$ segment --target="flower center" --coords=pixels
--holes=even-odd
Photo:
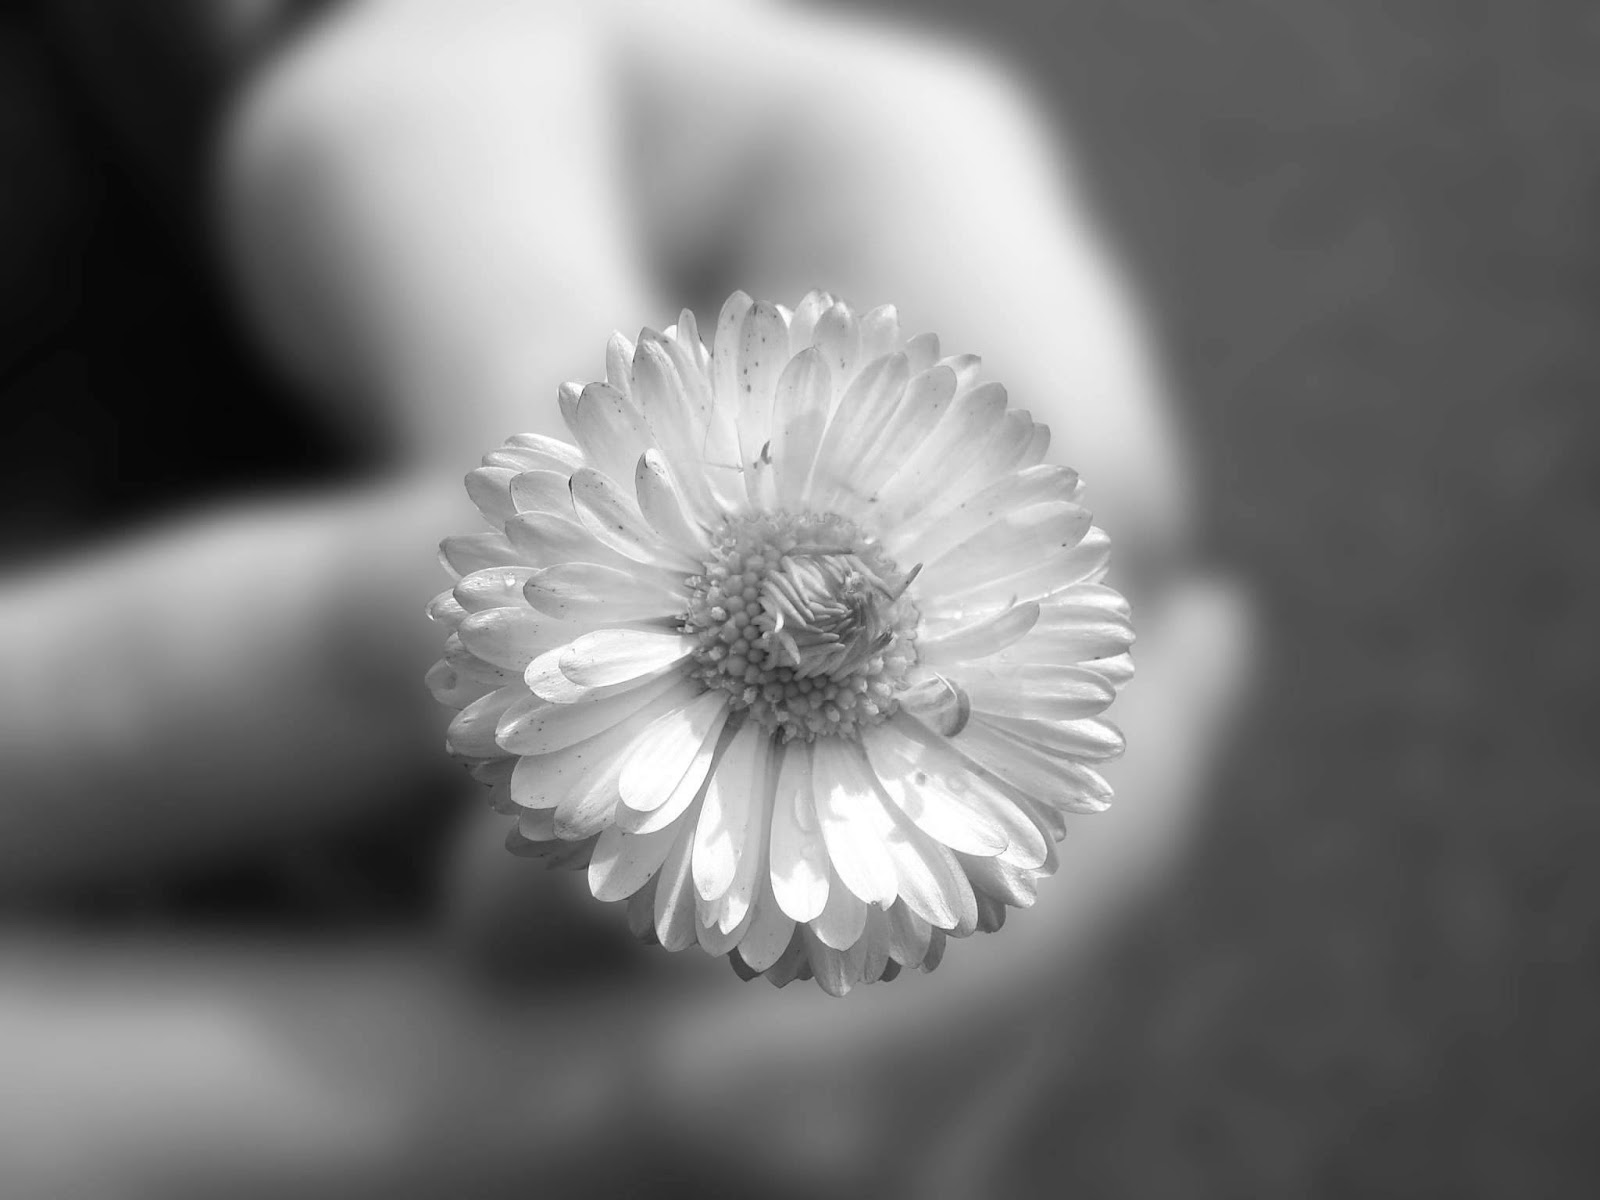
[[[904,573],[854,524],[836,515],[780,512],[730,518],[716,535],[704,573],[688,579],[691,598],[682,629],[701,638],[694,671],[707,685],[728,691],[736,709],[787,739],[854,734],[890,715],[916,657],[913,644],[918,615],[905,593],[917,569]]]

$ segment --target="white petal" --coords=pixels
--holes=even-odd
[[[835,871],[831,876],[827,902],[823,910],[811,924],[818,938],[826,945],[838,950],[848,950],[861,937],[866,925],[868,906],[848,887],[844,885]]]
[[[570,484],[573,506],[579,520],[602,544],[636,562],[691,572],[698,567],[697,561],[683,550],[662,540],[639,514],[632,495],[610,477],[590,468],[583,468],[573,473]],[[635,464],[631,464],[626,477],[632,485]]]
[[[739,956],[751,970],[759,973],[771,967],[789,946],[796,923],[783,910],[776,900],[771,885],[770,874],[762,871],[760,882],[761,889],[757,897],[750,926],[738,947]]]
[[[693,867],[697,892],[707,902],[722,897],[734,881],[744,849],[748,827],[757,798],[758,764],[764,771],[766,760],[762,745],[770,736],[757,723],[750,721],[741,726],[716,765],[708,785],[696,829]]]
[[[520,807],[533,810],[554,810],[569,794],[588,791],[595,780],[640,737],[641,730],[634,720],[626,718],[594,735],[549,753],[521,756],[516,761],[510,783],[511,799]]]
[[[440,560],[455,579],[486,568],[521,564],[521,557],[512,547],[505,534],[494,532],[449,536],[441,542]]]
[[[898,897],[915,913],[939,928],[963,930],[975,926],[977,916],[971,887],[952,853],[946,846],[919,830],[887,796],[880,796],[881,812],[891,818],[881,835],[895,869]]]
[[[1004,417],[1007,395],[998,385],[985,385],[957,398],[947,407],[944,415],[910,458],[877,490],[874,501],[888,528],[917,513],[940,497],[948,483],[962,472],[970,460],[973,448],[988,439]]]
[[[1012,907],[1023,908],[1031,907],[1035,901],[1038,872],[1025,869],[994,859],[977,859],[962,857],[960,861],[967,872],[974,889]]]
[[[516,434],[508,439],[508,446],[520,449],[540,457],[543,461],[526,469],[546,469],[570,471],[583,463],[581,451],[574,445],[546,435],[533,433]]]
[[[806,922],[821,914],[829,893],[829,869],[827,853],[816,818],[812,790],[811,745],[797,741],[784,748],[775,789],[771,852],[771,873],[774,893],[781,908],[795,921]]]
[[[441,660],[433,665],[426,674],[425,682],[435,700],[442,705],[458,710],[463,708],[495,689],[493,685],[476,680],[459,672],[449,663]]]
[[[1045,720],[1071,720],[1098,715],[1115,699],[1115,691],[1104,678],[1082,667],[1046,664],[1031,664],[1026,666],[998,666],[994,673],[968,671],[957,680],[965,689],[976,712]]]
[[[703,520],[710,520],[715,508],[702,460],[712,405],[711,393],[700,369],[684,351],[672,341],[642,336],[634,362],[635,394],[659,451],[646,452],[659,454],[659,468],[671,475],[684,506]]]
[[[914,336],[906,342],[905,349],[913,375],[927,370],[938,363],[940,345],[938,335],[931,333],[922,333]]]
[[[761,875],[767,864],[767,843],[771,820],[774,780],[771,736],[763,735],[755,740],[755,757],[748,789],[750,810],[743,844],[739,851],[737,867],[732,883],[721,896],[722,910],[718,922],[719,929],[725,933],[744,922],[759,892]]]
[[[571,627],[540,612],[523,606],[491,609],[467,615],[458,630],[463,645],[468,651],[484,661],[512,671],[523,671],[536,656],[559,644]]]
[[[639,510],[647,524],[663,541],[687,554],[694,560],[709,555],[710,543],[703,529],[692,520],[664,459],[658,451],[651,450],[641,457],[635,471],[635,492]]]
[[[861,454],[880,437],[901,399],[909,379],[909,366],[904,354],[897,353],[869,362],[847,388],[835,410],[818,449],[811,487],[814,504],[828,509],[844,504],[855,511],[869,499],[859,488],[857,465]]]
[[[577,522],[575,513],[564,517],[550,512],[527,512],[518,514],[507,522],[506,535],[519,556],[517,565],[541,568],[575,561],[600,563],[615,567],[634,568],[638,565],[604,546],[586,529]]]
[[[526,697],[526,691],[519,683],[498,689],[476,700],[460,711],[450,723],[446,734],[447,745],[452,753],[468,757],[496,757],[502,752],[495,741],[495,732],[500,718],[513,704]]]
[[[955,394],[955,375],[947,367],[936,366],[928,370],[912,374],[898,406],[881,433],[862,445],[854,470],[854,493],[872,497],[927,439],[939,423]]]
[[[690,782],[691,792],[697,789],[710,760],[709,743],[714,743],[728,717],[727,694],[715,689],[706,692],[684,707],[659,718],[630,750],[620,778],[621,799],[627,808],[640,815],[651,813],[667,801],[698,760],[702,767],[699,777]]]
[[[1041,606],[1031,602],[993,612],[931,626],[926,621],[919,630],[916,646],[918,665],[932,668],[947,667],[990,656],[1025,638],[1038,622]]]
[[[860,353],[860,333],[857,319],[847,305],[838,301],[818,319],[812,342],[821,352],[832,377],[841,389],[854,377]]]
[[[853,949],[852,960],[859,958],[860,962],[858,969],[860,977],[864,982],[875,982],[881,979],[890,963],[891,932],[887,912],[874,908],[868,910],[868,921],[862,938]]]
[[[682,823],[663,863],[657,883],[655,906],[655,929],[661,945],[669,951],[678,951],[695,944],[697,937],[696,907],[691,865],[695,826],[692,818]]]
[[[655,676],[687,658],[700,645],[697,638],[679,634],[635,629],[606,629],[584,634],[565,647],[560,657],[560,669],[573,682],[585,687],[604,687]]]
[[[830,293],[820,290],[812,290],[805,295],[795,310],[789,323],[791,353],[796,354],[811,346],[815,328],[822,314],[834,305],[834,299]]]
[[[548,512],[569,518],[575,518],[570,492],[570,471],[535,470],[519,473],[510,482],[510,494],[516,512]]]
[[[757,301],[745,314],[741,323],[735,379],[738,401],[738,423],[741,464],[747,473],[747,489],[752,500],[759,503],[765,495],[759,483],[771,473],[766,458],[771,432],[774,387],[789,358],[787,325],[774,305]]]
[[[865,902],[888,905],[896,898],[894,868],[870,818],[871,807],[877,803],[875,791],[864,776],[869,768],[864,760],[858,761],[859,748],[838,738],[822,738],[813,745],[813,795],[819,823],[831,863],[847,887]]]
[[[1090,513],[1081,507],[1067,502],[1049,502],[1006,513],[932,561],[925,561],[919,589],[945,593],[974,578],[1002,578],[1073,549],[1090,529]]]
[[[645,885],[660,867],[676,838],[676,831],[671,829],[645,834],[628,833],[612,825],[600,833],[588,870],[589,887],[595,898],[604,901],[621,900],[632,895]]]
[[[586,621],[591,624],[612,623],[673,617],[687,609],[687,597],[667,589],[649,577],[632,575],[618,568],[590,563],[572,562],[559,564],[534,572],[523,591],[529,604],[540,611],[562,620]]]
[[[861,318],[861,361],[869,362],[900,349],[900,325],[897,310],[893,304],[879,306],[870,310]]]
[[[524,606],[526,602],[523,589],[534,568],[521,566],[489,567],[466,575],[456,583],[453,594],[457,602],[469,613],[494,608]]]
[[[856,981],[852,976],[847,959],[847,952],[836,950],[822,942],[812,927],[802,927],[808,959],[818,985],[831,996],[840,997],[848,994]]]
[[[922,776],[915,779],[919,790],[939,792],[948,801],[974,808],[1001,828],[1008,841],[1002,856],[1020,866],[1038,867],[1049,854],[1047,839],[1001,784],[962,749],[969,744],[965,737],[958,742],[941,737],[901,711],[884,724],[914,746]]]
[[[524,682],[535,697],[558,704],[568,704],[629,690],[634,686],[633,680],[607,687],[593,687],[577,684],[561,670],[561,657],[567,646],[578,634],[578,627],[568,622],[557,622],[557,624],[572,631],[560,644],[540,654],[529,663],[524,672]]]
[[[985,725],[1031,749],[1053,757],[1068,757],[1091,761],[1103,761],[1120,757],[1125,747],[1125,741],[1119,729],[1111,722],[1101,719],[1050,721],[1014,718],[980,713],[974,718]]]
[[[1108,806],[1111,792],[1103,777],[1084,764],[1035,752],[997,734],[985,725],[973,723],[953,744],[963,756],[1005,787],[1061,812],[1100,812]],[[1039,864],[1019,860],[1018,865],[1035,866]]]
[[[568,704],[536,703],[517,713],[514,719],[502,721],[498,736],[501,747],[509,752],[526,755],[547,754],[577,743],[618,724],[668,695],[679,705],[689,702],[701,688],[677,675],[669,674],[630,691]]]
[[[697,899],[697,938],[702,949],[707,953],[715,957],[723,956],[738,946],[748,930],[753,914],[747,909],[742,920],[730,927],[726,927],[721,919],[723,912],[723,898],[719,897],[715,902],[708,902]]]
[[[455,631],[468,614],[456,598],[452,590],[437,594],[427,605],[426,612],[428,619],[441,625],[448,630]]]
[[[504,467],[480,467],[468,473],[465,479],[465,486],[469,497],[492,527],[499,529],[516,510],[510,495],[510,484],[518,472]]]
[[[638,401],[631,388],[630,365],[634,355],[634,346],[627,337],[619,331],[613,333],[607,344],[605,370],[606,382],[620,393],[637,403]]]
[[[808,348],[795,355],[786,366],[776,385],[773,413],[771,453],[778,505],[783,508],[796,509],[802,505],[808,493],[807,485],[827,422],[832,402],[832,385],[828,368],[819,349]]]
[[[648,832],[674,823],[687,811],[699,812],[698,805],[732,738],[726,727],[727,711],[724,707],[715,725],[698,748],[686,769],[659,805],[649,812],[639,813],[625,806],[619,809],[618,820],[623,827],[638,832]]]
[[[1060,466],[1038,466],[1005,476],[974,493],[953,497],[947,494],[936,495],[921,513],[900,522],[886,540],[895,555],[906,562],[932,561],[1007,513],[1047,502],[1074,501],[1081,487],[1076,471]]]
[[[886,794],[916,826],[943,844],[974,855],[993,855],[1003,852],[1009,844],[1003,827],[980,805],[963,802],[942,787],[932,784],[920,763],[922,757],[916,743],[908,741],[887,726],[875,726],[863,740],[871,763]]]
[[[920,967],[927,954],[932,933],[932,928],[929,922],[913,913],[903,902],[897,902],[887,913],[889,924],[889,953],[894,960],[908,967]]]
[[[572,431],[590,469],[598,470],[618,482],[630,480],[633,467],[640,455],[653,444],[647,425],[636,405],[615,388],[606,384],[594,383],[584,388],[578,403],[572,427]]]
[[[924,617],[933,620],[957,619],[973,614],[1034,600],[1042,600],[1067,586],[1097,579],[1105,573],[1109,557],[1109,540],[1099,527],[1092,527],[1075,546],[1046,556],[1019,573],[974,580],[962,588],[941,592],[919,590],[918,602]]]

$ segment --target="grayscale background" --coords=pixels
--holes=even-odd
[[[0,1196],[1069,1195],[1088,1197],[1588,1197],[1600,1190],[1600,898],[1596,680],[1600,675],[1600,10],[1582,0],[1389,4],[1354,0],[994,0],[795,9],[847,36],[931,46],[1014,87],[1060,154],[1103,248],[1125,275],[1170,403],[1167,448],[1131,461],[1112,511],[1168,506],[1127,558],[1137,615],[1197,579],[1225,594],[1237,684],[1128,751],[1181,777],[1146,839],[1083,891],[1085,918],[1025,990],[1000,975],[954,1010],[925,1005],[960,964],[839,1002],[739,983],[722,963],[632,945],[617,911],[465,846],[473,801],[435,747],[444,714],[414,715],[412,648],[316,705],[351,725],[314,736],[269,713],[254,758],[163,734],[161,667],[137,653],[45,655],[70,592],[87,639],[138,642],[139,557],[195,530],[230,545],[233,515],[385,482],[428,436],[426,419],[387,442],[339,372],[370,331],[348,318],[344,269],[287,301],[312,334],[272,325],[237,246],[277,228],[234,219],[272,169],[217,184],[235,105],[323,35],[317,5],[227,0],[0,0],[0,657],[0,1008]],[[735,278],[702,247],[668,250],[658,306],[575,320],[577,367],[593,372],[610,325],[660,321],[692,299],[706,324]],[[284,122],[310,149],[276,216],[344,187],[348,146],[320,136],[315,90]],[[301,742],[328,794],[285,785],[282,808],[249,782],[292,771]],[[204,636],[204,582],[178,572],[161,594]],[[338,192],[361,228],[383,226],[390,192]],[[404,74],[404,56],[379,47],[353,87]],[[629,18],[647,45],[679,17],[663,5]],[[408,576],[393,590],[408,621],[431,592]],[[1099,823],[1135,819],[1138,773]],[[1065,314],[1044,354],[1073,355],[1075,324]],[[265,628],[283,617],[265,577],[256,614]],[[365,390],[405,392],[409,360]],[[438,469],[452,481],[475,463],[452,454]],[[556,375],[526,402],[554,410]],[[319,86],[343,96],[337,56]],[[619,86],[603,72],[566,95]]]

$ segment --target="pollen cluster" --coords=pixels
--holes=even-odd
[[[708,686],[728,692],[734,708],[787,741],[832,735],[853,736],[890,715],[915,659],[914,638],[918,615],[904,593],[915,571],[903,572],[851,522],[833,514],[775,512],[730,518],[717,533],[703,573],[687,579],[691,600],[681,628],[700,639],[693,672]]]

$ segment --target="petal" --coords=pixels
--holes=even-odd
[[[635,492],[639,511],[648,525],[662,541],[689,556],[692,562],[709,554],[710,542],[701,526],[693,521],[660,451],[651,450],[642,455],[635,469]]]
[[[495,532],[478,533],[446,537],[441,544],[440,553],[441,562],[455,579],[486,568],[520,564],[521,560],[504,533]]]
[[[755,902],[753,916],[748,930],[738,946],[739,956],[751,970],[760,973],[775,964],[791,942],[795,928],[795,921],[786,914],[776,900],[771,885],[770,872],[760,872],[760,891]]]
[[[683,661],[699,646],[699,639],[681,634],[632,629],[606,629],[584,634],[567,645],[560,655],[560,669],[572,682],[585,687],[604,687],[653,677]]]
[[[635,353],[634,344],[619,331],[613,333],[607,344],[605,373],[607,383],[626,397],[640,403],[632,388],[630,366]]]
[[[480,467],[468,473],[465,479],[465,486],[469,497],[492,527],[499,529],[516,510],[511,498],[510,489],[511,482],[519,472],[505,467]]]
[[[570,494],[570,471],[535,470],[520,473],[510,482],[510,494],[516,512],[548,512],[570,518],[575,517]]]
[[[886,905],[892,903],[896,895],[894,868],[869,815],[876,802],[875,791],[864,776],[869,767],[859,757],[859,749],[836,738],[822,738],[813,745],[813,794],[818,820],[831,863],[847,887],[865,902]]]
[[[456,584],[453,593],[456,600],[468,612],[479,612],[487,609],[525,605],[524,587],[534,568],[522,566],[502,566],[485,568],[462,577]]]
[[[725,709],[722,721],[701,743],[689,765],[663,801],[651,811],[638,814],[625,806],[619,810],[619,823],[633,831],[646,832],[675,823],[687,810],[699,811],[698,806],[709,786],[710,780],[732,740],[733,732],[727,728]]]
[[[636,460],[653,442],[644,418],[634,403],[615,388],[607,384],[593,383],[584,388],[579,399],[571,429],[587,463],[587,469],[597,470],[617,482],[630,480]]]
[[[820,350],[831,375],[841,389],[854,377],[860,353],[860,333],[857,319],[846,304],[838,301],[818,319],[812,342]]]
[[[1004,390],[997,385],[985,385],[964,395],[958,393],[930,434],[895,473],[875,492],[874,501],[887,529],[921,511],[942,496],[944,487],[964,470],[975,447],[989,438],[1003,419],[1007,402]]]
[[[897,310],[894,305],[888,304],[869,310],[861,319],[861,361],[869,362],[900,349],[900,325]]]
[[[925,622],[919,630],[916,646],[918,664],[927,667],[947,667],[993,655],[1024,638],[1037,624],[1040,614],[1040,604],[1030,602],[994,612],[942,623],[931,628]]]
[[[1067,502],[1050,502],[1006,513],[935,559],[925,562],[920,583],[922,591],[947,592],[970,580],[1004,578],[1075,547],[1087,533],[1091,519],[1087,510]]]
[[[661,945],[669,951],[679,951],[696,943],[697,925],[695,899],[691,867],[696,823],[691,819],[682,824],[663,862],[657,882],[655,906],[655,930]]]
[[[441,660],[430,668],[425,678],[426,684],[437,703],[460,710],[495,689],[494,685],[473,679],[460,673],[449,663]]]
[[[996,732],[1028,748],[1053,757],[1067,757],[1093,761],[1103,761],[1120,757],[1125,747],[1125,741],[1119,729],[1111,722],[1099,719],[1086,719],[1063,721],[1046,721],[979,714],[974,718]]]
[[[869,362],[847,388],[835,410],[818,449],[811,485],[813,503],[825,509],[846,504],[854,510],[867,502],[870,497],[859,489],[857,465],[860,455],[880,437],[901,399],[909,379],[909,363],[901,352]]]
[[[644,834],[629,833],[611,825],[600,833],[588,869],[588,879],[591,892],[597,900],[612,901],[627,898],[644,886],[661,866],[676,839],[677,831],[670,829]]]
[[[744,842],[739,854],[737,869],[731,884],[721,898],[722,911],[718,921],[719,930],[726,932],[745,921],[760,890],[760,880],[768,864],[767,845],[773,800],[774,770],[772,736],[766,735],[756,739],[756,753],[749,785],[750,810]]]
[[[1004,828],[980,806],[964,802],[941,787],[931,785],[921,764],[917,743],[906,740],[890,728],[880,725],[869,730],[863,741],[874,770],[886,795],[918,828],[941,843],[970,854],[993,855],[1003,852],[1009,844]]]
[[[923,444],[937,426],[955,395],[956,379],[949,367],[935,366],[930,369],[912,374],[901,400],[881,434],[862,444],[855,471],[855,491],[870,496],[903,465],[917,448]]]
[[[580,523],[604,545],[633,561],[688,572],[696,571],[698,562],[682,549],[664,541],[640,515],[632,496],[610,477],[590,468],[583,468],[573,473],[570,484],[573,506]],[[632,483],[635,463],[630,465],[626,478]]]
[[[897,902],[886,914],[889,921],[889,953],[894,960],[908,967],[920,967],[927,954],[933,927],[924,919],[916,915],[902,902]]]
[[[701,774],[690,784],[696,791],[710,760],[708,743],[713,745],[728,717],[727,695],[719,690],[709,690],[687,705],[659,718],[630,750],[620,780],[621,797],[627,808],[640,815],[651,813],[667,801],[693,766],[700,762]]]
[[[810,743],[792,742],[783,750],[775,788],[771,842],[771,874],[774,893],[781,908],[794,920],[806,923],[821,914],[829,893],[830,872],[826,850],[816,818],[812,790],[812,751]]]
[[[684,506],[705,520],[712,516],[715,506],[703,464],[708,423],[712,412],[712,397],[701,370],[672,342],[642,336],[634,362],[635,392],[658,450],[646,451],[646,456],[656,454],[662,470],[671,475]]]
[[[791,317],[789,327],[791,353],[797,354],[804,349],[811,347],[815,328],[823,313],[833,306],[835,300],[829,292],[813,289],[804,296]]]
[[[696,827],[693,869],[698,896],[707,901],[719,899],[733,884],[745,846],[748,827],[757,798],[758,766],[764,770],[767,761],[763,745],[770,735],[752,720],[739,727],[712,773]]]
[[[1001,667],[992,673],[969,670],[958,681],[966,690],[975,712],[1045,720],[1070,720],[1093,716],[1104,710],[1115,697],[1115,690],[1104,678],[1085,668],[1065,665],[1030,664],[1026,666]]]
[[[808,494],[808,483],[827,422],[832,402],[832,385],[829,371],[820,350],[808,348],[795,355],[786,366],[776,385],[773,412],[771,453],[778,505],[790,509],[800,508]]]
[[[570,626],[525,606],[489,609],[468,615],[457,630],[463,645],[470,653],[487,662],[512,671],[521,672],[540,654],[561,642],[564,630],[570,630]]]
[[[518,711],[513,719],[502,722],[498,735],[500,746],[508,752],[526,755],[547,754],[592,737],[666,697],[670,698],[669,708],[689,702],[700,690],[700,686],[670,673],[630,691],[568,704],[554,704],[537,701]]]
[[[938,363],[940,345],[938,335],[931,333],[922,333],[914,336],[907,341],[904,347],[913,375],[925,371]]]
[[[591,790],[594,781],[640,737],[641,731],[635,722],[626,718],[592,736],[551,752],[518,757],[510,781],[510,797],[521,808],[533,810],[555,810],[568,795]]]
[[[1020,866],[1037,867],[1049,856],[1048,842],[1035,823],[1018,804],[1006,785],[966,752],[967,738],[956,741],[939,736],[903,711],[883,724],[911,745],[923,777],[916,779],[919,790],[938,792],[944,800],[975,809],[1001,828],[1008,842],[1002,856]]]
[[[470,757],[496,757],[502,752],[495,741],[495,730],[503,714],[515,703],[527,697],[526,689],[517,683],[496,690],[474,701],[459,712],[449,725],[446,736],[447,748],[454,754]]]
[[[1080,490],[1077,472],[1058,466],[1038,466],[1005,476],[974,493],[959,497],[935,496],[922,512],[899,523],[887,540],[895,555],[906,561],[932,561],[1004,515],[1042,503],[1075,500]]]
[[[1105,572],[1109,557],[1110,543],[1103,531],[1095,526],[1073,547],[1050,554],[1019,572],[1005,576],[975,579],[964,587],[943,592],[919,590],[919,605],[925,618],[932,620],[958,619],[974,613],[1008,607],[1016,603],[1044,599],[1068,586],[1098,579]]]
[[[821,943],[838,950],[847,950],[857,942],[865,929],[868,907],[853,891],[842,883],[835,871],[831,877],[827,901],[822,912],[810,923]]]
[[[555,565],[535,572],[528,581],[524,593],[529,604],[540,611],[562,620],[580,620],[593,624],[675,617],[686,609],[688,602],[682,594],[669,590],[648,576],[631,574],[617,568],[593,563],[573,562]]]
[[[774,386],[790,358],[788,326],[774,305],[758,301],[748,309],[741,321],[736,369],[734,380],[738,402],[738,428],[741,464],[747,473],[747,486],[751,500],[760,502],[762,494],[759,484],[770,472],[766,466],[771,432]]]

